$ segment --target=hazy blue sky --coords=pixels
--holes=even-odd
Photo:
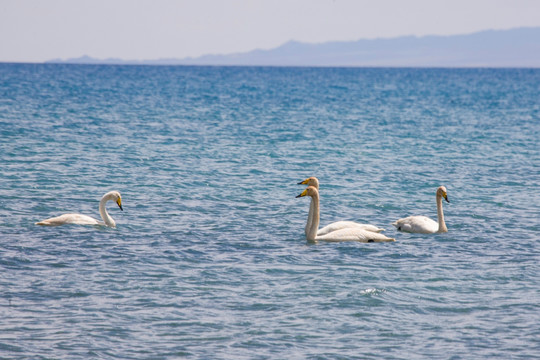
[[[315,43],[408,35],[441,35],[462,34],[489,29],[505,29],[527,26],[540,26],[540,1],[530,0],[313,0],[127,0],[0,0],[0,61],[16,61],[39,62],[55,58],[72,58],[86,54],[98,58],[114,57],[135,60],[166,58],[181,58],[206,54],[223,54],[273,48],[291,40]]]

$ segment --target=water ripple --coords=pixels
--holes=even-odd
[[[539,208],[537,139],[539,134],[538,69],[326,69],[25,65],[0,64],[0,159],[2,166],[0,173],[0,289],[0,357],[12,359],[43,358],[119,358],[262,359],[275,358],[412,359],[441,358],[529,359],[539,357],[538,338]],[[321,224],[346,219],[377,224],[398,241],[384,244],[337,243],[308,244],[303,236],[309,201],[294,198],[303,189],[295,183],[314,174],[321,180]],[[119,226],[115,229],[74,226],[50,228],[34,226],[36,221],[65,212],[79,212],[98,217],[98,203],[103,193],[114,189],[122,192],[124,212],[111,206],[109,210]],[[436,216],[434,190],[443,183],[447,187],[451,203],[444,206],[449,233],[430,236],[396,233],[390,222],[409,214]]]

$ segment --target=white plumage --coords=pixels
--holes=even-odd
[[[298,197],[311,196],[310,215],[308,219],[309,227],[306,227],[306,240],[313,242],[321,241],[336,242],[347,241],[370,242],[382,242],[395,241],[395,239],[386,237],[385,235],[375,232],[365,230],[359,227],[344,228],[319,236],[317,232],[320,220],[319,197],[319,191],[313,186],[308,186]]]
[[[99,208],[100,215],[103,220],[103,222],[89,216],[81,214],[73,213],[64,214],[59,216],[43,220],[34,224],[36,225],[51,226],[56,226],[68,224],[87,225],[99,225],[111,227],[116,227],[116,224],[114,220],[108,213],[106,209],[106,203],[109,201],[115,201],[121,210],[123,210],[121,200],[121,194],[117,191],[111,191],[104,195],[100,201]]]
[[[325,226],[317,231],[317,236],[321,236],[339,230],[349,228],[359,228],[368,231],[379,233],[385,230],[378,227],[370,224],[366,224],[349,221],[337,221]],[[319,180],[315,177],[310,177],[298,183],[303,185],[312,186],[319,190]],[[312,217],[314,204],[312,201],[311,203],[305,230],[307,235],[308,229],[311,225],[310,221]]]
[[[440,186],[436,192],[436,197],[438,220],[437,222],[425,216],[411,216],[397,220],[392,224],[400,231],[411,233],[420,233],[427,234],[448,232],[445,222],[442,205],[442,201],[443,197],[448,203],[447,191],[444,186]]]

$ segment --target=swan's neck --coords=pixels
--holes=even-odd
[[[311,202],[310,201],[310,206],[307,223],[305,229],[305,233],[307,237],[309,230],[311,227],[313,220],[312,222],[313,213],[315,210],[315,204],[313,200],[313,198]],[[317,192],[319,189],[319,183],[320,182],[316,181],[313,186],[317,189]],[[317,229],[318,231],[318,227],[317,225]]]
[[[103,197],[100,202],[99,206],[99,210],[101,217],[106,225],[110,227],[116,227],[115,221],[113,219],[108,213],[106,209],[106,204],[109,199],[107,197]]]
[[[442,201],[443,201],[442,196],[437,196],[437,207],[438,223],[439,227],[438,231],[439,233],[446,232],[448,231],[444,220],[443,208]]]
[[[316,237],[320,219],[319,198],[318,194],[312,196],[310,207],[310,219],[308,219],[308,223],[309,227],[306,225],[306,239],[309,241],[316,241]]]
[[[307,222],[306,224],[305,231],[306,236],[307,236],[312,223],[312,218],[314,210],[314,204],[313,199],[311,199]]]

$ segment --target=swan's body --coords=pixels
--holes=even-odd
[[[115,201],[122,211],[121,197],[120,193],[116,191],[111,191],[104,195],[101,200],[99,206],[99,211],[103,222],[89,216],[80,214],[72,213],[65,214],[37,222],[36,225],[55,226],[67,224],[88,225],[98,225],[112,227],[116,227],[116,224],[114,220],[108,213],[106,209],[106,203],[110,200]]]
[[[368,224],[364,224],[351,221],[337,221],[326,226],[322,228],[317,230],[317,235],[323,235],[339,230],[349,228],[359,228],[367,231],[379,233],[385,230],[373,225]],[[310,213],[312,210],[310,205],[310,207]]]
[[[359,227],[352,227],[339,229],[323,235],[318,235],[317,231],[318,229],[320,218],[320,207],[318,190],[313,186],[308,186],[298,197],[311,196],[310,215],[308,221],[310,225],[306,230],[306,239],[311,242],[323,241],[334,242],[348,241],[369,242],[381,242],[396,241],[392,238],[389,238],[382,234],[376,232],[368,231]]]
[[[397,220],[392,224],[400,231],[412,233],[421,233],[425,234],[440,233],[448,232],[444,219],[442,204],[443,197],[448,203],[447,191],[444,186],[440,186],[437,190],[436,195],[438,222],[435,221],[425,216],[411,216]]]
[[[322,228],[317,230],[317,235],[320,236],[339,230],[349,228],[359,228],[368,231],[379,233],[385,230],[373,225],[368,224],[364,224],[351,221],[338,221],[330,224]],[[302,185],[312,186],[319,190],[319,180],[315,177],[310,177],[297,184]],[[310,204],[310,208],[308,216],[308,220],[306,224],[305,231],[307,236],[308,230],[311,226],[311,221],[314,209],[314,203],[313,200]]]

